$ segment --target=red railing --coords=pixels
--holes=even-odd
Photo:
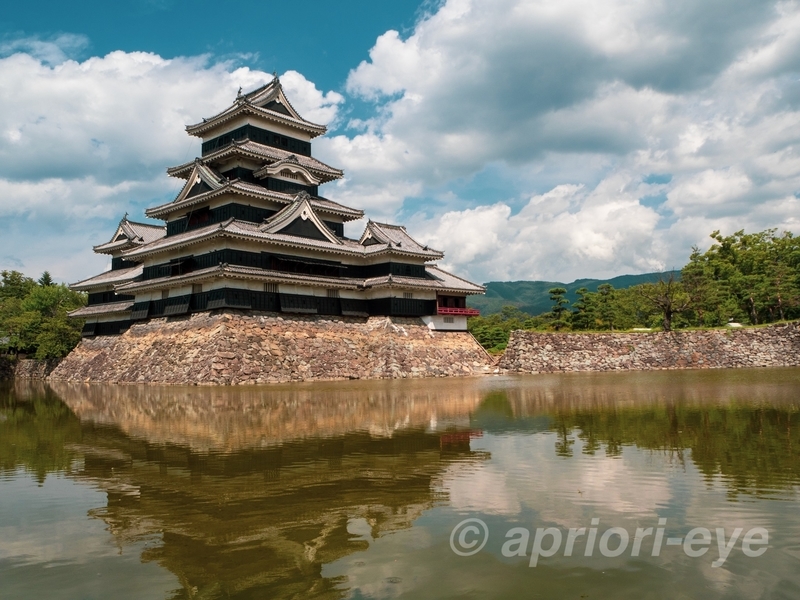
[[[447,307],[437,306],[437,315],[448,315],[469,316],[467,317],[475,316],[479,316],[479,310],[472,308],[461,308]]]

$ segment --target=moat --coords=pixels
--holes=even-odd
[[[800,368],[768,368],[298,383],[232,387],[124,386],[15,381],[0,384],[0,593],[3,598],[690,598],[800,598]],[[535,531],[543,529],[566,540],[570,529],[596,527],[596,540],[580,537],[569,552],[564,543],[530,567]],[[487,527],[487,542],[476,552],[479,529],[460,536],[457,528],[468,518]],[[699,527],[714,535],[707,546],[675,544]],[[743,538],[751,530],[768,531],[768,540],[748,556]],[[510,531],[530,530],[530,543],[512,553],[507,547]],[[660,552],[653,534],[633,551],[634,531],[663,529]],[[741,532],[726,552],[717,545],[719,528],[729,541],[738,528]],[[625,531],[632,544],[615,556]]]

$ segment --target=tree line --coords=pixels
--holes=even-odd
[[[64,357],[77,345],[81,338],[82,320],[68,318],[67,313],[86,304],[86,295],[70,290],[65,284],[55,284],[46,270],[37,281],[16,271],[1,271],[0,277],[0,353],[16,355],[22,354],[40,359],[50,359]]]
[[[615,289],[609,284],[601,284],[595,292],[582,287],[578,292],[578,300],[571,306],[565,297],[566,288],[556,287],[549,290],[552,307],[551,311],[538,315],[529,315],[512,306],[504,307],[500,313],[469,319],[469,329],[486,349],[497,352],[505,349],[510,331],[520,329],[551,331],[604,331],[629,330],[638,328],[670,331],[676,328],[697,327],[718,327],[733,323],[756,325],[800,318],[800,238],[787,231],[779,235],[776,229],[769,229],[759,233],[747,234],[742,230],[725,237],[718,231],[712,233],[713,244],[705,253],[693,246],[688,263],[681,269],[679,279],[672,274],[654,283],[641,284],[624,289]]]
[[[732,496],[741,493],[768,495],[782,489],[791,494],[800,480],[800,453],[794,450],[800,446],[800,412],[794,406],[765,403],[748,398],[746,393],[728,398],[731,402],[698,404],[687,401],[675,401],[676,396],[667,391],[666,401],[652,404],[614,404],[592,403],[591,407],[565,402],[516,413],[506,391],[495,391],[485,397],[470,418],[472,427],[494,433],[527,433],[546,430],[557,434],[554,449],[557,456],[568,458],[576,455],[575,438],[581,440],[580,452],[584,455],[620,456],[626,446],[669,453],[682,463],[692,461],[708,481],[721,474]]]

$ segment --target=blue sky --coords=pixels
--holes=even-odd
[[[220,10],[220,2],[198,1],[152,0],[112,2],[93,0],[67,3],[55,0],[36,2],[35,11],[29,8],[7,11],[2,20],[2,34],[6,42],[33,37],[42,40],[53,40],[66,33],[82,37],[67,53],[70,57],[81,60],[94,56],[103,56],[115,50],[152,52],[164,57],[210,55],[218,60],[228,58],[267,72],[297,70],[325,90],[343,88],[350,69],[366,58],[366,53],[378,36],[390,29],[410,32],[424,7],[418,0],[395,0],[391,2],[294,0],[290,3],[242,2]]]
[[[371,218],[405,223],[414,236],[446,252],[445,266],[478,281],[530,279],[567,280],[669,269],[684,264],[692,245],[708,246],[711,231],[759,230],[771,227],[800,233],[800,5],[796,2],[713,0],[704,2],[632,3],[621,0],[448,0],[444,1],[237,3],[222,11],[218,3],[151,0],[134,2],[38,2],[35,9],[8,9],[0,24],[0,269],[14,268],[35,276],[48,268],[58,280],[76,281],[103,269],[107,261],[89,249],[108,238],[124,212],[143,220],[143,208],[170,200],[181,184],[165,175],[165,168],[199,155],[199,141],[186,135],[182,127],[227,107],[239,87],[253,89],[278,72],[295,106],[310,120],[328,124],[330,134],[314,142],[314,154],[346,172],[345,180],[322,187],[325,196],[366,210]]]

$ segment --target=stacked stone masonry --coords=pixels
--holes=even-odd
[[[123,334],[84,339],[50,375],[52,380],[129,383],[192,384],[251,384],[315,380],[435,377],[483,374],[493,369],[492,361],[469,332],[432,332],[419,319],[384,317],[362,318],[278,315],[274,313],[250,314],[227,311],[219,313],[199,313],[183,318],[162,318],[136,324]]]
[[[15,369],[14,377],[17,379],[46,379],[51,372],[56,368],[60,361],[58,359],[46,360],[25,359],[19,361]]]
[[[596,334],[542,333],[527,331],[512,332],[507,349],[500,362],[500,367],[510,372],[535,373],[585,371],[652,370],[788,366],[800,366],[800,323],[793,322],[757,328],[646,333],[600,333]]]

